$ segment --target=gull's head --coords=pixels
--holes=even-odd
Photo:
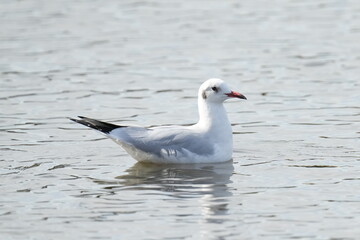
[[[199,91],[199,97],[207,102],[222,103],[226,100],[230,98],[235,98],[246,99],[246,97],[240,93],[236,92],[237,91],[232,91],[224,81],[220,79],[213,78],[206,81],[200,86]]]

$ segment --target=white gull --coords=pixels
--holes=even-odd
[[[223,80],[214,78],[206,81],[200,86],[198,93],[198,102],[199,120],[196,124],[189,126],[165,126],[148,128],[128,126],[121,126],[96,120],[90,118],[79,116],[79,119],[70,119],[73,121],[102,132],[108,137],[117,143],[128,153],[135,159],[140,162],[165,163],[210,163],[225,162],[232,159],[233,146],[232,139],[232,131],[223,102],[230,98],[234,98],[247,99],[244,95],[231,90]]]

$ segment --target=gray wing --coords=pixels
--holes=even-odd
[[[204,156],[212,154],[214,152],[214,148],[208,139],[206,135],[197,133],[186,127],[167,127],[149,128],[149,129],[137,127],[128,127],[124,128],[119,128],[115,129],[109,133],[109,136],[115,140],[128,144],[144,152],[153,154],[161,157],[165,154],[169,157],[185,157],[190,153]]]

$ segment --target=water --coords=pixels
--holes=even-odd
[[[206,1],[33,1],[2,1],[0,11],[0,78],[1,163],[0,239],[347,239],[359,239],[360,211],[360,135],[360,81],[360,3],[354,0],[344,1]],[[97,133],[70,122],[67,118],[82,115],[122,124],[149,126],[168,124],[191,124],[197,121],[196,96],[199,85],[209,77],[221,77],[236,90],[247,96],[249,101],[230,101],[226,105],[233,126],[235,150],[232,163],[209,165],[158,166],[138,164],[115,144]]]

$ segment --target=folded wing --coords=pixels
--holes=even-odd
[[[171,160],[176,160],[187,159],[198,156],[205,157],[214,153],[214,147],[206,134],[199,133],[188,127],[177,126],[159,127],[151,128],[133,127],[121,126],[85,117],[79,116],[79,119],[70,119],[73,121],[99,131],[105,134],[110,138],[117,142],[125,148],[131,148],[131,152],[127,151],[135,158],[139,151],[160,159]]]
[[[209,143],[212,141],[205,141],[206,136],[195,132],[186,127],[165,127],[151,128],[128,127],[124,128],[117,128],[110,132],[110,137],[117,141],[120,141],[144,152],[149,153],[161,158],[185,158],[194,155],[198,155],[202,156],[211,155],[214,151],[213,146]]]

